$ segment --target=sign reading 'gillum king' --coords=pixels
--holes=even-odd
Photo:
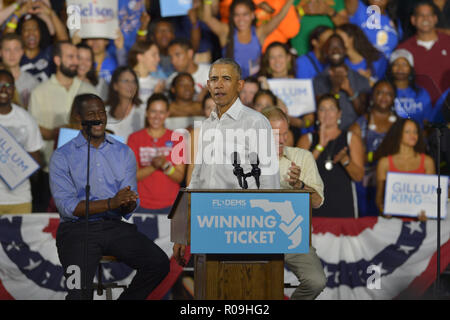
[[[249,253],[309,253],[309,195],[302,193],[191,193],[191,253],[233,253],[238,254]]]

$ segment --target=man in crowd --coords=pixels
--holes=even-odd
[[[405,49],[412,53],[414,60],[414,66],[416,74],[416,80],[418,85],[426,89],[430,95],[433,105],[442,93],[450,87],[450,36],[437,31],[436,26],[438,22],[438,10],[433,4],[428,1],[421,1],[415,7],[411,19],[411,23],[416,29],[416,34],[404,42],[399,45],[399,48]]]
[[[346,51],[344,43],[341,37],[336,34],[332,34],[325,44],[323,50],[324,57],[326,62],[329,66],[321,73],[314,78],[313,83],[316,96],[331,92],[339,101],[342,113],[340,128],[345,131],[349,126],[355,122],[357,118],[365,112],[366,108],[367,93],[369,93],[371,89],[370,85],[367,79],[359,74],[358,72],[354,71],[345,64]]]
[[[182,39],[175,39],[169,44],[168,51],[172,64],[176,71],[167,79],[167,85],[171,86],[172,81],[178,73],[185,72],[190,73],[194,79],[196,95],[195,100],[197,101],[201,101],[208,91],[207,87],[207,83],[210,66],[207,64],[198,64],[194,62],[194,51],[190,42],[190,41]]]

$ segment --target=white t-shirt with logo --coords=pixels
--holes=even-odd
[[[33,117],[24,109],[12,103],[12,110],[7,114],[0,114],[0,125],[9,131],[9,132],[24,149],[26,151],[30,153],[40,150],[44,145],[44,143],[38,126]],[[32,202],[31,189],[29,179],[27,179],[19,185],[14,190],[10,190],[8,186],[0,179],[0,205],[7,205],[27,203]]]

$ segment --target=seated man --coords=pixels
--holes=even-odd
[[[136,161],[132,150],[127,146],[105,135],[107,118],[104,104],[100,97],[93,94],[84,94],[76,97],[74,103],[75,115],[81,123],[94,120],[101,124],[90,126],[83,125],[83,129],[78,136],[54,152],[50,162],[50,187],[61,218],[56,237],[56,244],[60,261],[67,275],[69,267],[78,266],[81,271],[82,285],[77,288],[70,289],[66,299],[93,299],[92,283],[99,261],[103,255],[114,256],[122,262],[137,270],[136,274],[128,288],[122,293],[119,299],[146,299],[150,292],[162,281],[169,271],[169,261],[165,253],[147,237],[138,231],[134,225],[121,221],[123,216],[128,218],[138,205],[136,174]],[[85,195],[88,128],[90,128],[92,169],[90,178],[91,184],[89,203],[89,211],[88,238],[86,234],[86,206]],[[89,239],[85,252],[86,239]]]
[[[313,156],[309,151],[299,148],[295,148],[286,146],[289,129],[288,117],[278,107],[268,107],[262,110],[262,114],[269,120],[273,130],[278,130],[278,149],[280,172],[280,186],[284,189],[293,189],[311,191],[311,203],[313,208],[318,208],[323,204],[324,198],[324,185],[319,173],[316,163]],[[316,253],[315,249],[311,244],[309,253],[305,254],[285,254],[285,264],[296,276],[301,283],[292,294],[291,299],[300,300],[311,300],[316,298],[326,286],[326,279],[321,262]]]

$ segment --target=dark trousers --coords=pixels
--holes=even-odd
[[[66,299],[70,300],[93,299],[92,283],[100,260],[102,256],[114,256],[119,260],[137,271],[132,281],[128,287],[118,299],[135,300],[144,300],[168,274],[170,266],[169,260],[165,252],[143,234],[138,231],[135,225],[115,220],[101,220],[89,222],[87,285],[87,290],[84,290],[85,248],[86,221],[72,222],[65,222],[60,224],[56,236],[56,244],[60,261],[64,269],[66,280],[72,275],[70,266],[78,266],[81,271],[81,288],[69,289]]]

